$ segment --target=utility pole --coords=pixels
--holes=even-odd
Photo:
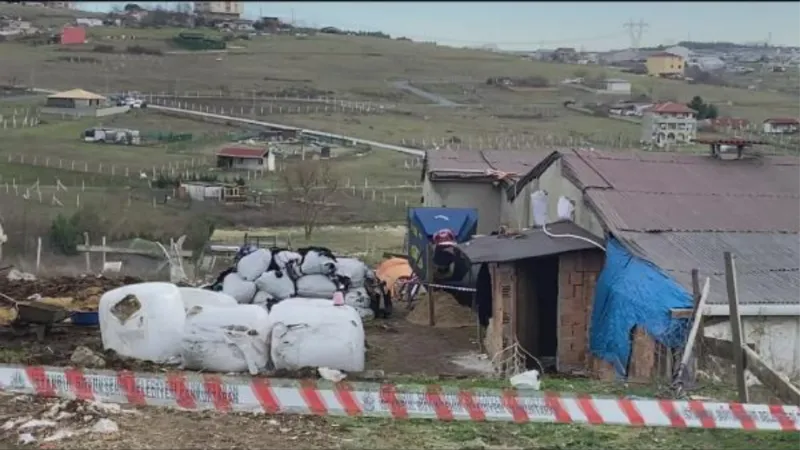
[[[628,31],[631,41],[631,48],[635,50],[639,48],[641,43],[642,36],[645,29],[650,26],[641,19],[637,22],[634,22],[632,19],[622,25]]]

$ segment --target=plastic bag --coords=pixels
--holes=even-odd
[[[344,300],[345,304],[355,308],[365,308],[369,309],[371,305],[371,299],[365,288],[359,288],[348,291],[345,295]]]
[[[256,292],[256,286],[254,282],[245,280],[237,273],[229,273],[223,281],[223,285],[222,292],[234,298],[239,304],[247,304],[252,302]]]
[[[241,372],[248,371],[251,375],[255,375],[265,368],[268,362],[269,354],[268,348],[269,330],[268,313],[261,307],[253,305],[238,305],[234,307],[197,306],[190,310],[187,316],[181,350],[184,367],[193,370],[207,370],[221,372]]]
[[[346,305],[334,307],[329,299],[289,298],[275,305],[269,314],[271,357],[276,369],[296,370],[305,367],[323,367],[354,372],[364,371],[365,359],[365,336],[362,321],[357,311]]]
[[[331,299],[338,288],[331,279],[324,275],[314,274],[316,275],[306,275],[300,278],[296,282],[296,291],[298,296],[309,298],[324,299]]]
[[[282,272],[273,270],[266,272],[256,279],[255,283],[258,290],[268,293],[272,297],[278,300],[282,300],[291,297],[295,295],[295,283],[289,276]]]
[[[336,265],[336,274],[348,277],[350,280],[350,286],[353,288],[358,288],[363,287],[368,271],[368,267],[360,260],[353,258],[337,258]]]
[[[186,312],[194,306],[201,306],[205,307],[209,306],[226,307],[234,306],[238,305],[236,299],[229,295],[222,292],[215,292],[210,290],[190,287],[178,287]]]
[[[237,264],[237,272],[243,280],[253,281],[266,272],[272,260],[272,255],[270,251],[265,249],[259,249],[241,258]]]
[[[173,283],[149,282],[125,286],[106,292],[99,301],[98,316],[104,350],[113,350],[121,356],[161,363],[166,363],[180,354],[181,344],[186,316],[180,290]]]
[[[303,257],[302,263],[300,268],[304,275],[330,275],[336,273],[336,261],[333,256],[329,251],[317,250],[308,250]]]

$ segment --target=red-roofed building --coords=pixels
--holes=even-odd
[[[652,106],[645,111],[642,122],[642,142],[652,143],[659,147],[677,144],[687,144],[695,139],[697,130],[696,111],[683,104],[672,102],[664,102]]]
[[[752,125],[747,119],[731,117],[719,117],[714,119],[707,119],[708,126],[714,130],[746,130]]]
[[[238,170],[251,170],[260,171],[267,170],[269,165],[268,161],[272,156],[267,148],[262,148],[243,147],[235,146],[231,146],[220,149],[217,153],[217,167],[225,169]]]
[[[766,119],[763,123],[763,132],[767,134],[792,134],[800,132],[800,121],[796,118],[790,118],[772,118]]]

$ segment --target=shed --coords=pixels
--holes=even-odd
[[[530,170],[551,154],[552,150],[538,149],[526,151],[494,150],[483,150],[479,151],[440,149],[426,152],[422,173],[423,195],[423,207],[474,208],[478,210],[479,217],[478,233],[487,234],[498,229],[500,225],[522,228],[530,226],[530,209],[527,201],[521,200],[516,202],[509,200],[505,191],[507,187],[513,186],[525,178]],[[528,188],[536,187],[525,182],[526,190],[519,196],[525,199]]]
[[[104,106],[107,101],[107,97],[81,89],[74,89],[53,94],[47,97],[46,103],[46,107],[59,108],[98,108]]]
[[[800,375],[800,276],[800,241],[800,186],[797,182],[800,160],[796,157],[746,155],[744,159],[722,160],[711,155],[630,151],[622,152],[574,150],[565,152],[534,169],[540,187],[553,196],[566,196],[576,204],[574,222],[596,235],[606,235],[608,251],[594,301],[594,311],[604,311],[593,316],[590,344],[592,354],[614,365],[620,374],[630,374],[630,367],[638,365],[637,374],[644,377],[655,370],[654,345],[673,348],[683,344],[685,320],[673,317],[673,309],[692,308],[692,269],[699,269],[701,278],[710,277],[710,293],[704,314],[720,317],[721,323],[706,326],[705,335],[724,338],[729,311],[724,278],[723,252],[730,251],[738,257],[737,271],[740,307],[745,329],[745,339],[756,344],[756,349],[772,367],[793,379]],[[634,346],[631,335],[635,329],[647,334],[650,343]],[[550,215],[555,216],[556,204],[549,202]]]
[[[487,326],[484,344],[497,369],[504,370],[503,362],[508,360],[507,349],[517,344],[548,368],[553,364],[559,372],[585,372],[593,370],[588,349],[589,339],[588,330],[595,284],[603,263],[602,238],[594,235],[570,221],[559,221],[546,226],[546,231],[539,227],[511,234],[486,236],[479,236],[459,246],[473,265],[481,265],[477,278],[476,291],[478,311],[482,325]],[[525,362],[528,367],[538,369],[532,359]]]
[[[75,27],[65,26],[62,30],[60,37],[60,42],[62,45],[66,45],[85,44],[87,37],[86,30],[84,27],[78,26]]]
[[[604,80],[604,88],[606,92],[618,94],[623,94],[627,95],[631,93],[631,84],[629,81],[622,79],[615,79],[613,78]]]
[[[265,148],[237,147],[224,147],[217,152],[217,167],[225,169],[240,170],[250,170],[263,171],[268,169],[268,160],[269,150]]]

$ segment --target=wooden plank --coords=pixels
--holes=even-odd
[[[688,319],[694,317],[694,309],[687,308],[685,309],[671,309],[671,317],[677,319]]]
[[[700,287],[699,272],[698,268],[691,271],[694,306],[695,311],[700,310],[701,312],[697,319],[699,323],[697,335],[701,337],[705,335],[704,328],[705,330],[705,318],[703,315],[702,309],[705,305],[705,301],[703,301],[702,291]],[[703,356],[703,351],[702,346],[696,346],[695,354],[696,356],[695,361],[699,363],[695,364],[695,370],[698,366],[702,366]],[[695,337],[694,343],[698,343],[699,339]]]
[[[751,372],[766,386],[772,389],[778,396],[782,400],[791,404],[800,406],[800,389],[793,385],[786,379],[766,364],[752,348],[744,347],[743,355],[746,361],[747,369]]]
[[[704,347],[708,354],[732,361],[733,360],[734,350],[733,343],[727,340],[709,337],[701,337],[700,339],[702,347]],[[755,346],[752,342],[745,345],[754,350]]]
[[[684,349],[678,371],[678,379],[680,379],[681,372],[686,368],[692,353],[702,319],[702,311],[708,297],[710,290],[710,279],[706,278],[704,285],[700,294],[699,300],[696,306],[694,318],[692,322],[692,326]]]
[[[740,403],[749,403],[749,398],[748,389],[745,378],[745,362],[744,353],[742,350],[742,336],[741,319],[738,308],[738,298],[734,256],[729,252],[724,252],[726,281],[730,311],[730,320],[732,341],[734,348],[734,361],[736,368],[736,373],[737,387]]]

